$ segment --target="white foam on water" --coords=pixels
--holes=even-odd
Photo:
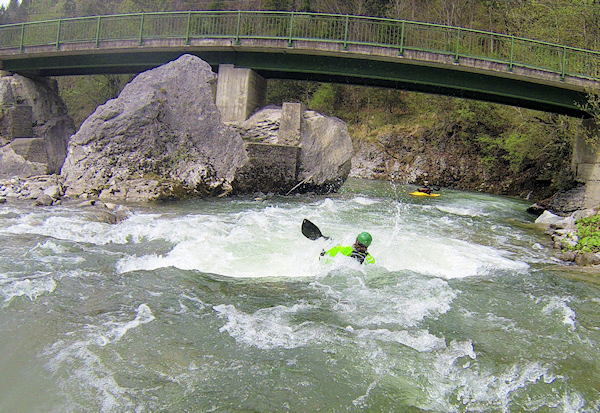
[[[126,322],[118,321],[109,321],[103,324],[106,328],[104,333],[94,327],[93,330],[93,334],[97,334],[97,338],[96,343],[101,346],[104,346],[108,344],[118,342],[128,331],[141,325],[153,321],[155,318],[147,304],[142,304],[137,308],[135,319]]]
[[[475,217],[486,216],[490,214],[479,208],[474,208],[460,207],[449,205],[436,205],[437,209],[443,212],[455,215],[469,217]]]
[[[379,202],[379,201],[364,197],[357,196],[352,199],[352,202],[359,204],[364,206],[373,205]]]
[[[3,306],[7,306],[16,297],[26,297],[33,301],[41,295],[54,292],[57,284],[51,273],[38,273],[26,278],[13,278],[0,273],[0,294],[3,299]]]
[[[418,407],[428,410],[454,412],[464,411],[463,406],[468,406],[470,411],[498,411],[509,412],[515,410],[515,398],[521,396],[531,386],[550,384],[560,378],[551,373],[550,367],[536,362],[517,362],[500,371],[490,370],[490,366],[484,367],[478,363],[478,356],[471,341],[453,341],[445,348],[434,351],[435,357],[430,368],[422,371],[423,376],[429,382],[427,386],[428,400]],[[544,408],[557,408],[561,406],[565,412],[575,411],[585,405],[583,398],[577,392],[555,393],[555,398],[544,396],[536,399],[534,390],[525,402],[528,411],[537,411]]]
[[[572,331],[576,330],[576,319],[577,315],[575,311],[569,307],[570,298],[556,297],[550,297],[548,300],[548,304],[544,306],[543,311],[546,314],[550,315],[557,312],[563,316],[562,322]]]
[[[219,331],[226,332],[239,343],[265,350],[280,348],[292,349],[329,341],[331,335],[323,325],[312,322],[304,322],[296,326],[291,319],[294,314],[314,308],[306,303],[299,303],[290,307],[278,306],[261,309],[252,314],[249,314],[239,310],[232,305],[218,305],[213,307],[219,316],[227,321]]]
[[[339,285],[335,279],[321,278],[311,283],[315,287],[334,302],[334,310],[348,319],[348,323],[354,328],[377,328],[390,325],[399,326],[405,328],[414,327],[427,318],[436,318],[450,310],[452,301],[456,298],[456,292],[450,288],[446,281],[438,279],[411,278],[401,273],[376,272],[372,274],[367,274],[337,271],[341,274]],[[385,280],[383,285],[379,286],[379,278]],[[364,284],[368,282],[371,287]]]
[[[444,348],[445,348],[445,340],[431,334],[426,330],[413,330],[391,331],[387,329],[379,329],[373,330],[365,329],[361,329],[355,331],[358,338],[365,339],[396,343],[404,345],[420,352],[430,352]]]
[[[135,411],[135,403],[128,399],[128,389],[121,387],[115,378],[118,371],[106,364],[97,353],[98,348],[115,346],[129,331],[154,320],[154,316],[147,304],[140,304],[135,311],[135,317],[131,320],[123,320],[122,315],[114,317],[101,325],[86,325],[83,331],[75,331],[66,335],[73,336],[83,334],[82,338],[74,341],[60,340],[44,350],[41,356],[49,359],[46,363],[46,367],[53,373],[64,392],[76,404],[78,399],[85,394],[90,398],[98,401],[99,410],[104,412]]]
[[[303,237],[300,232],[300,222],[294,212],[279,208],[267,208],[263,210],[232,214],[221,220],[196,216],[183,219],[154,222],[154,226],[160,226],[158,233],[163,233],[166,240],[174,244],[171,250],[164,254],[151,254],[140,256],[127,256],[119,260],[116,265],[117,272],[122,273],[138,270],[153,270],[158,268],[169,267],[213,273],[234,277],[304,277],[316,274],[320,250],[325,246],[324,241],[311,241]]]
[[[487,275],[493,270],[509,270],[515,272],[521,272],[529,269],[529,264],[520,260],[510,258],[508,252],[491,247],[456,239],[429,237],[417,234],[403,234],[385,247],[385,253],[378,254],[378,263],[391,271],[404,270],[409,270],[448,279]],[[374,247],[374,255],[380,247]]]

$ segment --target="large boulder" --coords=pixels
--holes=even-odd
[[[247,161],[244,142],[236,131],[221,122],[219,110],[214,102],[210,83],[216,76],[207,63],[192,55],[184,55],[176,60],[140,74],[125,87],[118,97],[98,107],[94,113],[84,121],[79,131],[70,139],[67,158],[61,170],[68,195],[92,194],[118,200],[144,201],[191,196],[218,195],[229,191],[237,169]]]
[[[13,177],[26,178],[32,175],[58,173],[66,156],[68,140],[75,131],[74,122],[67,112],[66,106],[59,95],[56,81],[49,79],[31,79],[16,74],[0,77],[0,178],[8,178]]]
[[[313,111],[305,111],[304,116],[307,126],[301,133],[301,149],[298,181],[306,183],[306,188],[320,192],[329,192],[337,190],[345,181],[350,173],[353,150],[352,140],[348,131],[346,123],[338,118],[325,116]]]

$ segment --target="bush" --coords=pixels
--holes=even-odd
[[[585,252],[600,252],[600,214],[598,214],[593,216],[577,220],[576,225],[577,227],[578,243],[575,249]]]

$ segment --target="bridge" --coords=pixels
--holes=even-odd
[[[590,117],[580,106],[586,102],[586,91],[600,83],[600,53],[546,42],[495,33],[429,23],[358,16],[292,12],[218,11],[140,13],[59,19],[0,26],[0,61],[2,70],[32,76],[56,76],[113,73],[136,73],[161,65],[186,53],[197,55],[217,69],[223,65],[253,70],[261,78],[284,78],[378,86],[471,98],[581,117]]]
[[[187,53],[200,57],[218,71],[217,101],[223,120],[245,119],[264,97],[265,79],[282,78],[378,86],[476,99],[551,112],[582,118],[588,134],[600,134],[584,108],[587,92],[600,86],[600,52],[502,34],[428,23],[359,16],[292,12],[244,11],[190,11],[181,12],[138,13],[61,19],[5,25],[0,26],[0,69],[28,76],[58,76],[115,73],[137,73],[163,64]],[[577,180],[586,184],[584,207],[600,207],[600,153],[581,135],[576,137],[572,164]]]

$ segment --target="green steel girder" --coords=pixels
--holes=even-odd
[[[375,86],[447,95],[493,102],[580,117],[588,117],[587,113],[578,106],[586,101],[585,93],[566,87],[512,78],[507,75],[500,76],[491,71],[486,73],[469,71],[463,67],[450,67],[427,65],[406,59],[394,61],[370,60],[363,58],[305,54],[292,52],[238,51],[232,49],[211,51],[188,50],[152,51],[145,50],[111,53],[58,55],[43,57],[21,57],[3,61],[3,70],[34,76],[53,76],[113,73],[137,73],[160,65],[177,58],[184,53],[194,54],[206,61],[215,69],[221,64],[232,64],[236,66],[253,69],[266,78],[293,79]]]

